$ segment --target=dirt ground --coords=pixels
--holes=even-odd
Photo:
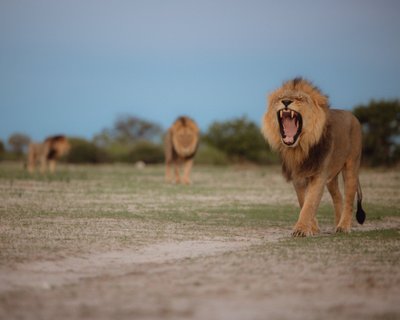
[[[48,241],[65,241],[58,252],[53,248],[32,253],[27,243],[19,244],[12,248],[23,252],[13,255],[11,250],[0,266],[0,319],[322,319],[400,319],[400,217],[386,216],[379,219],[370,219],[362,226],[354,226],[355,235],[360,233],[371,234],[371,238],[351,238],[333,235],[331,226],[323,225],[321,235],[308,239],[294,239],[290,237],[291,225],[268,226],[264,228],[241,226],[232,227],[221,225],[205,227],[195,222],[177,222],[140,219],[80,218],[81,234],[102,226],[120,233],[129,230],[129,235],[135,235],[141,241],[115,241],[111,235],[109,245],[97,239],[91,242],[84,238],[85,245],[81,248],[75,241],[78,236],[71,231],[69,243],[65,235],[57,237],[45,227],[40,232],[49,232]],[[1,220],[0,231],[3,250],[10,250],[9,236],[16,230],[10,217]],[[2,212],[24,208],[29,211],[29,196],[21,208],[10,195],[3,199]],[[41,217],[41,224],[73,225],[76,218],[66,217]],[[392,202],[399,194],[392,189],[384,194]],[[23,190],[29,190],[29,181],[14,182]],[[369,179],[374,179],[376,173],[371,173],[372,177],[365,179],[365,195],[369,193]],[[394,178],[392,173],[383,173],[392,176],[387,178],[388,183],[399,183],[398,175]],[[281,183],[278,171],[270,176]],[[114,203],[119,196],[115,192],[109,201]],[[7,189],[8,181],[2,180],[3,191]],[[29,233],[29,225],[18,231]],[[79,201],[71,206],[71,210],[79,206]],[[11,236],[18,242],[18,232]],[[129,209],[136,204],[126,203]],[[283,183],[276,188],[286,188]],[[385,238],[385,229],[390,235]]]

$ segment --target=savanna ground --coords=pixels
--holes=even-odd
[[[194,167],[191,186],[164,184],[162,165],[141,169],[125,165],[87,166],[61,166],[54,176],[29,175],[21,170],[21,164],[0,163],[0,319],[322,319],[400,319],[400,172],[396,170],[377,170],[363,169],[361,175],[367,221],[362,227],[355,223],[351,234],[333,234],[333,214],[329,197],[325,193],[318,215],[322,231],[320,235],[308,238],[291,238],[290,233],[298,215],[297,201],[292,186],[284,181],[278,167]]]

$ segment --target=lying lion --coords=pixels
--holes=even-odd
[[[165,178],[168,182],[172,180],[170,169],[171,164],[174,163],[175,179],[176,183],[180,183],[181,181],[179,173],[179,167],[183,162],[184,168],[184,172],[182,182],[185,184],[190,184],[190,174],[193,163],[193,159],[197,150],[199,139],[199,129],[194,121],[187,117],[183,116],[178,118],[168,130],[164,142],[166,169]]]
[[[35,170],[36,166],[40,165],[40,170],[43,174],[48,168],[52,174],[54,173],[56,165],[56,161],[62,156],[68,153],[70,149],[70,145],[66,137],[62,135],[47,137],[43,143],[30,143],[28,151],[28,171],[32,174]]]
[[[362,145],[362,135],[360,123],[349,111],[330,109],[328,99],[322,92],[308,81],[301,78],[296,78],[287,82],[268,97],[268,109],[263,118],[263,134],[273,149],[279,152],[282,162],[282,171],[287,180],[293,183],[301,209],[298,220],[294,227],[293,236],[310,236],[319,232],[316,214],[326,185],[334,203],[336,232],[349,232],[351,228],[354,197],[357,192],[357,220],[361,225],[365,219],[365,213],[361,207],[362,197],[359,179],[359,173]],[[344,204],[339,188],[338,179],[341,172],[344,180]]]

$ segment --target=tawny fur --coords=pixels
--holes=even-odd
[[[262,129],[264,136],[274,150],[279,152],[282,162],[283,173],[288,181],[292,181],[296,191],[301,210],[296,224],[293,231],[293,236],[306,236],[313,235],[319,232],[316,213],[326,185],[332,197],[335,210],[335,216],[336,232],[349,232],[351,228],[354,198],[359,186],[358,176],[360,164],[362,135],[359,121],[349,111],[329,109],[328,97],[308,81],[301,78],[297,78],[283,84],[280,88],[269,95],[267,111],[264,116]],[[288,146],[282,140],[277,113],[285,107],[283,103],[286,99],[291,101],[289,108],[300,114],[302,118],[302,130],[295,144]],[[344,180],[344,202],[338,186],[338,173],[342,173]]]
[[[193,120],[185,116],[183,116],[178,118],[168,130],[164,142],[166,169],[165,178],[167,182],[172,180],[170,169],[172,164],[174,165],[175,177],[175,182],[178,183],[183,182],[185,184],[190,184],[190,174],[193,164],[193,159],[197,150],[199,139],[199,128]],[[182,182],[180,176],[179,171],[180,164],[183,164],[184,168]]]
[[[28,151],[28,172],[33,173],[39,164],[41,173],[44,173],[47,169],[52,173],[54,173],[56,165],[56,161],[64,155],[68,153],[70,149],[70,145],[67,138],[64,136],[60,135],[56,136],[47,137],[43,143],[30,143]]]

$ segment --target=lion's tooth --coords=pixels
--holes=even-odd
[[[283,118],[283,112],[284,111],[280,110],[280,118]]]
[[[294,118],[294,111],[291,111],[291,118]]]

